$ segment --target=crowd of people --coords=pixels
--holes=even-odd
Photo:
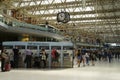
[[[48,56],[48,55],[43,47],[37,55],[37,53],[33,53],[31,48],[26,49],[24,52],[25,53],[21,53],[18,47],[16,46],[17,47],[13,48],[11,53],[9,53],[6,49],[2,49],[1,54],[0,61],[1,59],[1,70],[2,72],[6,71],[5,69],[5,65],[8,64],[9,64],[11,68],[46,68],[47,66],[48,60],[47,62]],[[57,65],[55,64],[59,62],[58,60],[59,54],[55,48],[53,48],[51,52],[51,59],[52,65]]]
[[[14,47],[16,48],[13,48],[11,53],[8,53],[6,49],[2,49],[1,54],[0,61],[1,59],[1,71],[6,71],[6,63],[7,65],[7,66],[11,66],[11,68],[46,68],[48,65],[48,60],[49,62],[48,58],[49,54],[45,52],[47,51],[43,48],[40,50],[39,54],[37,54],[33,53],[31,48],[26,49],[24,52],[25,53],[21,53],[19,49],[17,48],[19,47]],[[77,49],[74,49],[73,54],[73,64],[76,65],[77,65],[77,67],[90,65],[95,66],[95,61],[108,61],[110,64],[112,61],[113,57],[119,59],[120,57],[120,51],[118,50],[114,50],[106,49],[96,50],[81,48]],[[51,51],[51,64],[52,66],[50,67],[53,67],[59,64],[60,53],[54,48]]]
[[[118,51],[114,50],[106,49],[97,50],[87,49],[81,48],[79,49],[75,49],[74,52],[74,65],[78,65],[76,66],[79,67],[82,65],[84,66],[89,65],[90,65],[90,64],[94,66],[95,65],[95,61],[108,61],[110,64],[112,62],[113,58],[115,58],[119,59],[120,55],[119,49]]]

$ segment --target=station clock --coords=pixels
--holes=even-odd
[[[59,22],[66,23],[70,21],[70,14],[67,12],[59,12],[57,15],[57,21]]]

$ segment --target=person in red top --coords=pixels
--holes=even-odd
[[[56,55],[57,51],[54,47],[51,52],[52,62],[52,66],[53,66],[57,65],[55,64],[58,63],[58,57]]]
[[[51,55],[54,60],[55,56],[56,50],[57,49],[53,48],[51,54]]]

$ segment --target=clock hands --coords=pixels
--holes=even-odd
[[[57,14],[57,21],[59,22],[66,23],[70,21],[70,14],[67,12],[61,12]]]

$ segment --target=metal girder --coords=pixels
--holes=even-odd
[[[88,7],[92,10],[86,10],[81,7],[83,7],[82,0],[75,0],[71,1],[65,0],[58,0],[61,2],[55,2],[56,0],[5,0],[4,4],[3,5],[8,3],[8,4],[9,9],[14,9],[19,11],[20,12],[22,13],[19,13],[32,18],[32,20],[35,20],[37,25],[38,24],[44,23],[47,21],[52,25],[60,29],[65,30],[71,30],[72,33],[72,30],[76,29],[76,34],[74,35],[78,35],[81,30],[82,31],[85,31],[85,33],[83,32],[81,33],[84,34],[90,35],[86,33],[88,33],[90,31],[94,33],[99,35],[102,34],[113,34],[112,38],[113,37],[117,34],[120,35],[119,33],[120,31],[120,8],[119,6],[120,0],[86,0],[86,4],[85,7],[88,8]],[[65,24],[57,23],[55,18],[58,12],[63,10],[66,11],[66,10],[70,13],[71,17],[71,21],[69,23]],[[46,1],[47,3],[48,4],[44,3],[41,3]],[[111,37],[107,39],[109,39],[113,40]],[[34,3],[34,5],[30,5],[33,3]],[[75,26],[73,24],[74,22]],[[52,11],[54,12],[49,12]],[[36,13],[39,12],[38,14]],[[79,14],[79,18],[78,16]],[[78,31],[79,29],[80,31]],[[106,38],[105,40],[107,40]],[[40,3],[37,3],[38,2]],[[72,9],[74,10],[71,10]],[[109,27],[106,27],[107,26]],[[119,41],[120,43],[120,40]]]
[[[99,30],[95,32],[110,32],[111,34],[111,28],[110,30],[109,26],[103,27],[105,26],[99,26],[97,27],[93,25],[88,26],[88,25],[85,26],[80,24],[80,25],[73,26],[67,25],[66,26],[65,28],[64,26],[64,30],[68,29],[72,29],[70,30],[75,29],[82,29],[90,31],[94,30],[93,31],[95,30],[93,29],[99,29]],[[118,26],[119,27],[114,27],[113,30],[117,32],[119,32],[120,31],[120,27]],[[105,29],[106,28],[108,29]]]
[[[74,0],[76,1],[67,2],[63,3],[65,2],[60,3],[46,4],[30,5],[22,6],[21,7],[19,6],[20,7],[15,7],[15,9],[22,9],[33,10],[31,9],[36,10],[42,10],[46,9],[46,7],[49,9],[55,9],[66,8],[73,7],[71,8],[76,7],[81,7],[83,5],[82,2],[83,1],[78,1]],[[86,6],[92,6],[96,4],[96,2],[92,0],[87,0],[86,2]],[[24,1],[21,0],[20,2],[22,3],[29,2],[37,2],[38,0]],[[107,1],[97,0],[97,2],[106,2],[110,3],[112,1],[110,0],[109,1],[107,0]],[[20,0],[16,1],[17,2]],[[44,0],[39,0],[42,1]],[[99,4],[98,3],[98,5],[99,5]],[[49,7],[48,8],[48,6],[49,6]]]
[[[92,26],[95,26],[96,22],[87,22],[89,23],[85,22],[87,23],[81,22],[77,24],[78,26],[83,27],[88,26],[86,27],[90,26],[88,27]],[[115,25],[117,24],[115,23],[99,23],[98,21],[97,26],[100,26],[105,25],[103,26],[108,25]],[[120,23],[117,23],[119,26],[120,24]]]
[[[82,15],[85,14],[83,15],[88,14],[96,14],[96,11],[94,9],[93,11],[89,11],[79,12],[70,12],[69,11],[70,15]],[[111,9],[106,9],[108,10],[97,10],[98,15],[100,13],[109,13],[116,12],[120,12],[120,9],[113,9],[115,10]],[[53,14],[44,14],[45,17],[52,17],[58,15],[55,13]],[[31,17],[43,17],[43,15],[39,15],[35,14],[37,15],[31,15]]]
[[[46,7],[50,8],[54,9],[55,8],[62,7],[67,5],[67,6],[76,5],[81,6],[83,4],[79,4],[83,2],[79,1],[70,1],[72,2],[60,3],[56,3],[49,5],[50,4],[39,5],[35,5],[29,6],[31,5],[27,6],[29,5],[25,6],[16,8],[18,7],[14,8],[17,9],[24,9],[31,10],[32,8],[45,9]],[[85,4],[89,5],[91,1],[86,1],[89,2]],[[50,7],[48,7],[48,6],[49,6]],[[72,7],[73,7],[74,6],[72,6]]]
[[[77,21],[90,20],[97,20],[95,21],[99,20],[110,19],[110,20],[115,18],[114,16],[109,16],[111,17],[96,17],[98,18],[94,17],[88,17],[82,18],[84,17],[78,18],[72,18],[71,21]],[[117,19],[119,19],[120,17],[120,16],[116,16],[116,20]],[[48,20],[51,21],[56,21],[56,19],[51,19],[53,20]]]

